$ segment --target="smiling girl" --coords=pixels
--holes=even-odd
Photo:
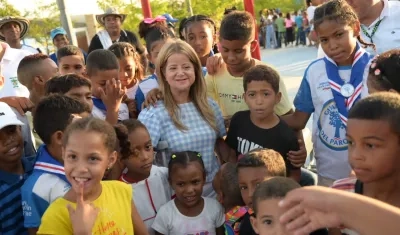
[[[132,201],[132,189],[129,185],[116,181],[101,181],[107,168],[111,168],[117,158],[117,153],[115,150],[117,146],[117,137],[114,128],[109,124],[102,120],[94,118],[86,118],[78,120],[69,126],[64,134],[63,145],[63,155],[65,174],[72,187],[63,197],[58,199],[52,203],[43,216],[41,225],[37,234],[55,235],[56,234],[76,234],[71,223],[67,205],[76,206],[77,199],[83,186],[83,200],[92,204],[100,211],[92,229],[92,234],[130,234],[143,235],[148,234],[144,225]],[[122,145],[120,149],[126,149]]]

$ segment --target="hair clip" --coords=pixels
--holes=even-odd
[[[152,24],[156,22],[159,22],[166,21],[166,18],[163,16],[158,16],[154,18],[146,18],[142,21],[146,24]]]
[[[376,76],[379,76],[381,73],[382,72],[378,69],[377,68],[374,72],[375,77]]]
[[[371,69],[375,69],[377,65],[376,61],[375,63],[374,61],[370,66]]]
[[[173,159],[177,157],[176,156],[174,153],[171,158]]]
[[[198,152],[197,157],[201,158],[201,154],[199,153]]]

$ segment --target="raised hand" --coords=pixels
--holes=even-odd
[[[76,194],[77,198],[76,199],[76,208],[74,209],[72,205],[68,203],[67,207],[72,225],[74,234],[85,235],[91,235],[96,220],[99,213],[99,209],[95,207],[92,203],[85,202],[83,196],[84,186],[82,182],[79,186],[79,190]]]

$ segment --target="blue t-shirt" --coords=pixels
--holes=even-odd
[[[66,178],[63,165],[52,157],[47,150],[46,146],[42,145],[38,150],[37,157],[32,174],[30,175],[21,188],[21,193],[23,209],[23,214],[24,226],[27,228],[38,228],[41,222],[41,218],[46,210],[53,201],[59,197],[63,197],[70,188],[70,184]]]
[[[302,16],[296,16],[295,18],[295,22],[297,27],[303,27],[303,20]]]
[[[27,230],[24,228],[23,217],[23,208],[21,202],[21,187],[27,178],[31,173],[33,169],[34,157],[22,157],[21,161],[24,168],[24,175],[19,175],[6,172],[0,170],[0,234],[5,235],[23,235],[27,234]]]

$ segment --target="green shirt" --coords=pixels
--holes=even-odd
[[[280,18],[282,17],[278,18],[277,18],[275,22],[278,28],[278,32],[285,32],[286,30],[285,25],[284,18]]]

